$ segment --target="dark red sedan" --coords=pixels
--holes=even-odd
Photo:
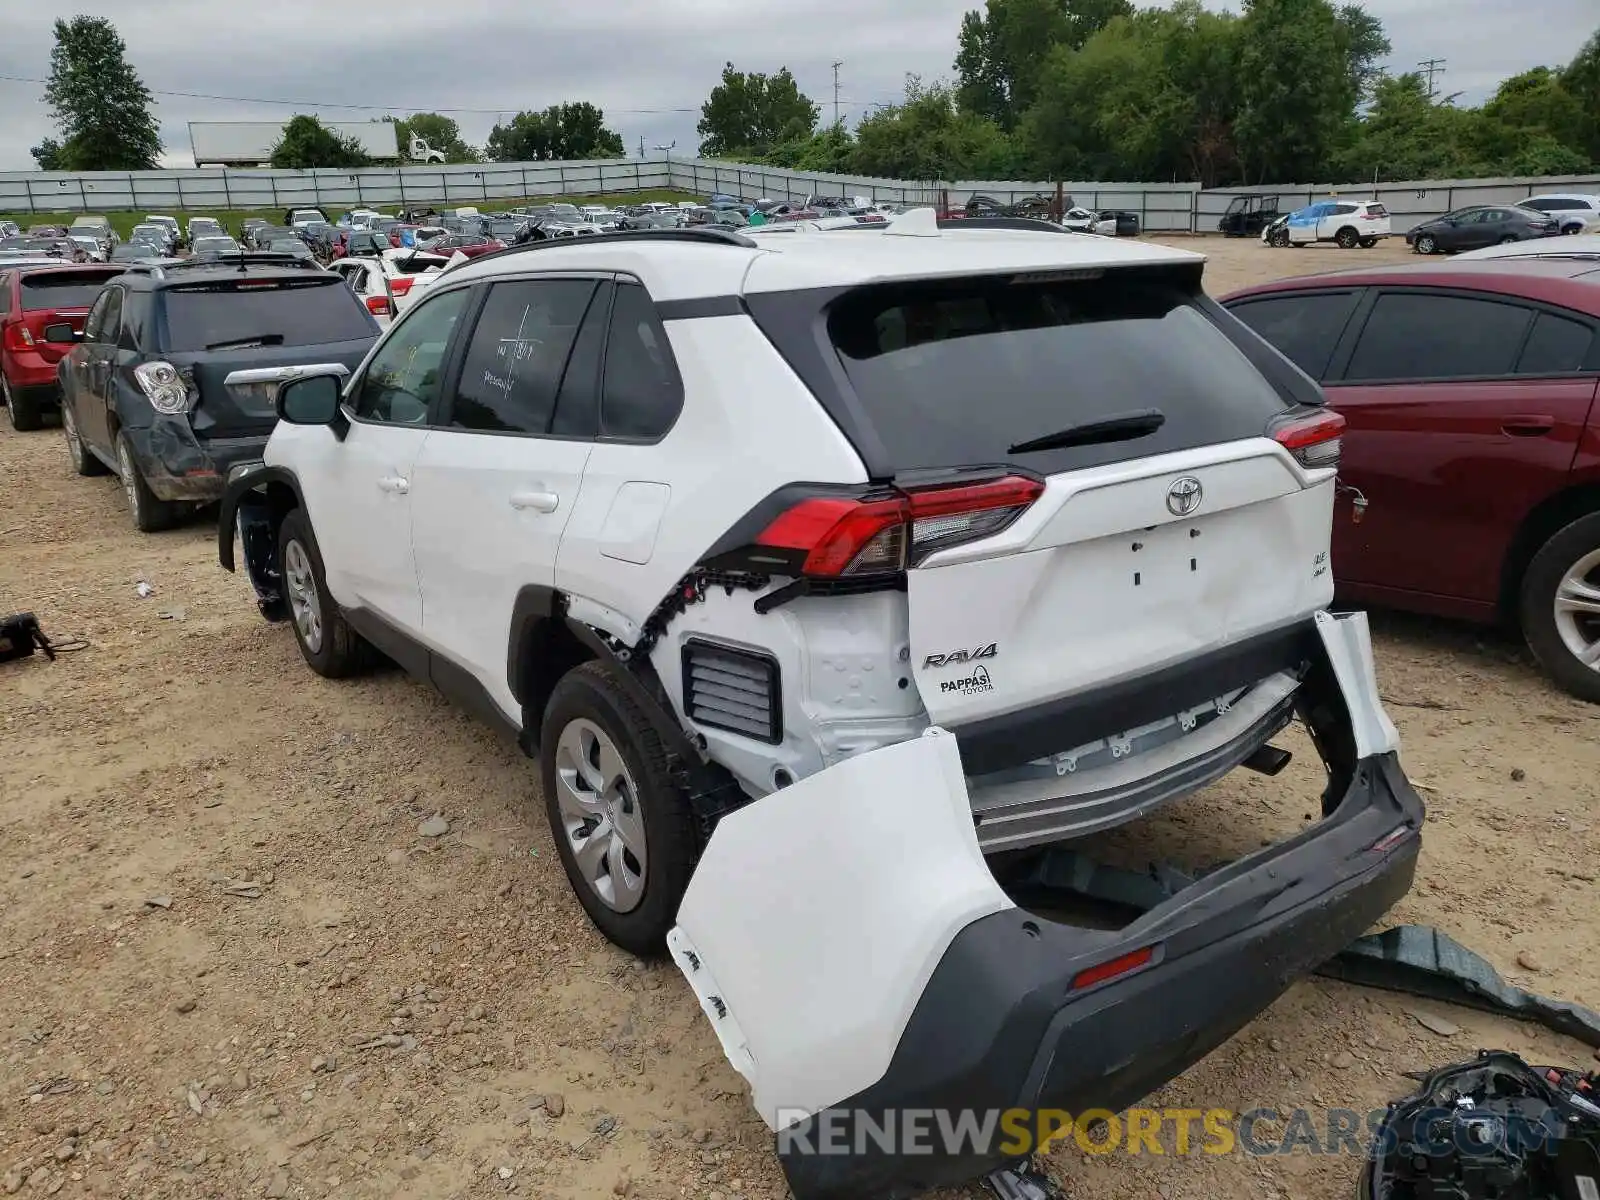
[[[472,258],[506,248],[505,243],[485,235],[475,234],[451,234],[429,243],[427,248],[430,253],[436,253],[449,257],[459,252],[467,257]]]
[[[1526,259],[1446,262],[1285,279],[1233,293],[1222,301],[1229,310],[1324,386],[1329,403],[1347,418],[1334,523],[1333,566],[1341,594],[1353,600],[1482,622],[1515,621],[1550,676],[1575,696],[1600,701],[1600,261]]]

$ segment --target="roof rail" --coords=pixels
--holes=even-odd
[[[156,263],[134,263],[129,265],[128,272],[149,274],[152,278],[163,279],[171,272],[201,269],[226,269],[242,272],[250,265],[269,267],[290,267],[321,271],[321,265],[314,260],[288,253],[264,251],[243,251],[236,254],[220,254],[169,260]]]
[[[473,264],[542,249],[600,242],[663,240],[668,241],[699,242],[704,244],[756,248],[757,244],[737,231],[717,226],[693,226],[671,229],[620,230],[569,238],[551,238],[524,243],[474,257],[469,262]]]
[[[1015,217],[969,217],[965,218],[942,218],[937,221],[940,229],[974,228],[979,229],[1005,229],[1029,232],[1066,234],[1072,232],[1052,222],[1037,218]]]

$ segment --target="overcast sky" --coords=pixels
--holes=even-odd
[[[213,0],[84,0],[68,6],[17,3],[0,20],[0,76],[46,77],[55,16],[71,10],[109,17],[123,34],[132,64],[156,95],[168,165],[191,165],[187,121],[283,119],[301,110],[344,121],[412,111],[453,111],[470,143],[481,144],[499,114],[582,98],[600,105],[630,150],[676,142],[675,154],[694,153],[698,110],[727,60],[744,70],[772,71],[786,64],[829,121],[832,115],[834,59],[840,60],[841,114],[853,122],[873,103],[896,100],[908,71],[930,79],[951,75],[960,15],[981,0],[601,0],[597,3],[523,3],[516,0],[383,0],[356,13],[319,0],[274,0],[269,4],[221,4]],[[1390,66],[1398,73],[1431,56],[1448,60],[1438,86],[1479,103],[1503,77],[1534,66],[1567,62],[1600,18],[1595,0],[1544,0],[1520,7],[1494,0],[1366,0],[1366,7],[1382,19],[1395,48]],[[28,148],[53,132],[39,83],[0,80],[0,171],[32,168]],[[301,102],[271,105],[163,95],[161,91]],[[333,105],[395,105],[392,110]]]

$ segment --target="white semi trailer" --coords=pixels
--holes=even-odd
[[[269,165],[273,149],[282,137],[286,122],[189,122],[189,128],[196,167],[215,166],[247,167]],[[324,126],[336,135],[356,141],[368,156],[375,161],[402,161],[394,125],[388,122],[365,121],[325,122]],[[445,155],[421,138],[412,136],[403,160],[418,163],[445,163]]]

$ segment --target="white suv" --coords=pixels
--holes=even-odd
[[[280,372],[279,423],[260,467],[234,482],[223,502],[220,559],[233,570],[235,530],[264,615],[289,620],[314,671],[348,676],[378,650],[512,735],[537,759],[554,842],[579,900],[606,937],[638,953],[669,946],[770,1125],[793,1132],[833,1105],[913,1106],[941,1088],[974,1108],[1124,1106],[1205,1053],[1307,971],[1365,930],[1409,887],[1422,816],[1378,700],[1364,618],[1331,616],[1330,529],[1342,424],[1309,380],[1201,291],[1203,257],[1182,249],[1071,236],[1037,221],[965,219],[948,228],[923,209],[874,229],[756,239],[717,229],[626,233],[505,250],[450,269],[398,320],[349,380],[337,365]],[[1297,714],[1309,726],[1329,774],[1322,822],[1212,872],[1134,923],[1085,924],[1023,907],[1022,877],[1045,884],[1054,849],[1191,793],[1241,764],[1274,775],[1289,756],[1268,743]],[[874,1195],[873,1165],[845,1191],[825,1191],[840,1160],[785,1156],[795,1194]],[[936,1154],[913,1169],[922,1187],[971,1176],[995,1160],[987,1151]]]

